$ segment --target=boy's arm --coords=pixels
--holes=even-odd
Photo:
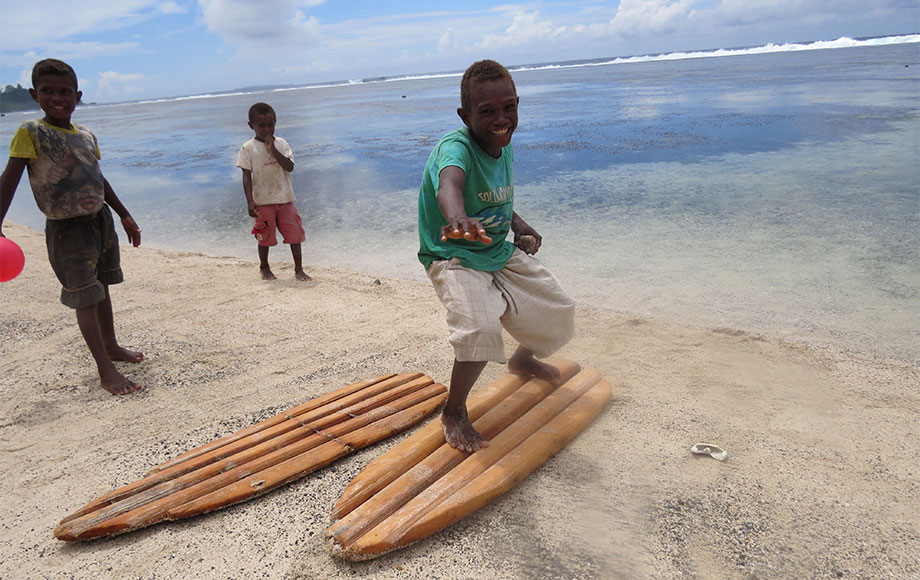
[[[242,180],[244,193],[247,201],[248,212],[251,217],[258,217],[259,212],[254,200],[252,192],[252,170],[242,169]]]
[[[0,237],[5,237],[2,231],[2,225],[6,214],[10,206],[17,188],[23,172],[28,162],[27,158],[10,157],[7,165],[0,177]]]
[[[275,147],[275,140],[273,136],[270,136],[265,139],[265,143],[268,148],[270,153],[275,157],[281,167],[286,171],[290,173],[294,170],[294,164],[293,160],[287,157],[277,149]]]
[[[141,243],[141,230],[131,215],[118,198],[107,179],[103,178],[104,182],[105,202],[119,215],[122,224],[130,242],[134,247],[138,247]]]
[[[515,212],[513,212],[511,227],[512,231],[514,234],[514,243],[517,245],[521,237],[525,235],[533,236],[536,240],[536,246],[532,253],[536,253],[542,244],[542,236],[530,226]]]
[[[447,166],[439,172],[437,198],[439,207],[447,222],[440,230],[440,237],[443,242],[449,239],[463,239],[490,244],[492,241],[479,221],[469,218],[466,214],[462,191],[465,180],[465,172],[458,166]]]

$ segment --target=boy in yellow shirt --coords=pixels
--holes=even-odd
[[[102,173],[98,162],[101,157],[95,136],[85,127],[71,123],[71,117],[82,96],[74,70],[61,60],[45,59],[33,66],[31,95],[45,114],[44,118],[27,121],[18,129],[11,142],[8,164],[0,177],[0,237],[3,222],[23,173],[27,169],[33,194],[39,208],[46,216],[46,243],[51,266],[62,285],[61,303],[75,309],[80,331],[96,363],[102,387],[113,394],[122,395],[138,390],[140,386],[123,376],[112,361],[140,363],[144,354],[121,347],[116,340],[109,286],[123,281],[118,242],[111,211],[118,214],[130,242],[136,247],[141,244],[141,231]]]

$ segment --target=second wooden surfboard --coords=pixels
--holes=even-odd
[[[62,520],[53,533],[61,540],[83,540],[125,532],[166,520],[185,518],[246,500],[301,477],[354,451],[368,446],[412,426],[437,409],[446,398],[446,388],[421,373],[404,373],[353,384],[302,404],[240,431],[191,450],[170,461],[156,467],[144,478],[106,494]]]
[[[475,426],[489,441],[489,446],[469,455],[446,446],[439,420],[433,421],[372,462],[351,482],[334,508],[327,536],[331,539],[333,555],[349,560],[369,559],[420,540],[452,524],[512,488],[580,433],[604,407],[610,398],[611,385],[594,369],[582,370],[570,360],[556,363],[564,382],[558,388],[543,380],[526,380],[514,374],[504,375],[468,400],[468,413]]]

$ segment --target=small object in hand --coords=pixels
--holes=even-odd
[[[521,235],[516,243],[517,247],[526,253],[531,255],[537,252],[538,247],[537,238],[531,235]]]

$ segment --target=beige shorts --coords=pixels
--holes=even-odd
[[[525,348],[541,358],[551,355],[570,340],[574,332],[574,302],[561,287],[556,279],[536,258],[516,249],[504,268],[494,272],[474,270],[464,267],[457,258],[432,262],[426,270],[439,298],[446,308],[449,339],[458,361],[491,361],[503,363],[507,361],[502,336],[502,326]]]

